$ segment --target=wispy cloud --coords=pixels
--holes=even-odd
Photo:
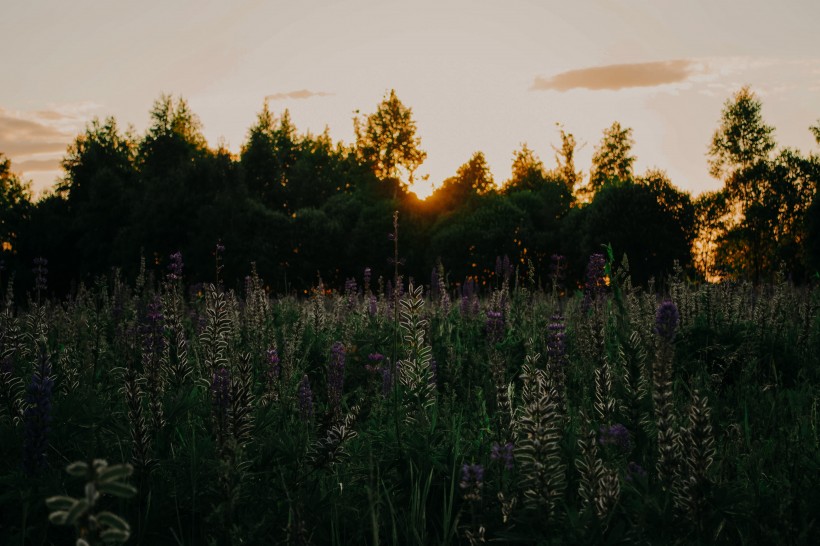
[[[71,141],[72,135],[52,126],[34,119],[27,119],[19,115],[0,108],[0,151],[10,156],[24,156],[36,154],[62,152]]]
[[[334,94],[320,91],[316,92],[305,89],[298,90],[282,93],[277,93],[265,96],[265,100],[270,100],[270,101],[294,99],[306,99],[314,97],[320,97],[331,96]]]
[[[61,170],[61,160],[56,158],[49,159],[32,159],[19,162],[14,165],[15,170],[26,172],[55,172]]]
[[[700,65],[694,61],[688,60],[672,60],[668,61],[608,65],[567,71],[548,77],[536,77],[530,89],[535,90],[553,90],[562,92],[580,88],[594,90],[615,90],[638,87],[650,87],[681,82],[685,81],[698,72]]]

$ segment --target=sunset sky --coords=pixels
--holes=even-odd
[[[582,144],[577,165],[588,173],[590,157],[604,129],[616,120],[634,130],[637,173],[654,166],[667,170],[674,184],[695,194],[721,186],[709,176],[705,154],[725,100],[746,83],[762,98],[764,120],[775,126],[777,143],[807,152],[818,150],[807,128],[820,118],[820,2],[755,0],[663,1],[659,0],[523,1],[269,1],[223,2],[147,0],[139,1],[5,1],[0,26],[4,41],[0,101],[0,150],[13,160],[13,168],[40,191],[60,176],[59,161],[74,136],[95,116],[115,116],[122,127],[132,124],[139,133],[147,127],[152,104],[162,92],[184,97],[201,120],[210,145],[223,141],[237,153],[265,100],[276,114],[288,108],[299,131],[321,132],[327,125],[333,139],[353,142],[353,112],[371,113],[391,87],[413,112],[427,157],[418,174],[429,174],[428,187],[418,184],[416,192],[423,197],[480,149],[486,154],[497,184],[508,178],[513,154],[524,141],[552,168],[559,122]]]

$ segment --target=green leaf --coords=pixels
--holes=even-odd
[[[98,473],[98,478],[100,482],[106,482],[115,481],[130,476],[133,472],[133,467],[129,464],[119,464],[113,465],[107,467]]]
[[[54,511],[57,510],[63,510],[61,511],[69,510],[73,506],[77,499],[72,497],[64,496],[53,496],[46,499],[46,504],[49,509]]]
[[[67,511],[55,511],[49,514],[49,521],[54,524],[59,525],[65,525],[66,521]]]
[[[76,501],[74,505],[67,511],[65,520],[66,524],[74,525],[77,520],[87,511],[90,505],[87,500],[83,499]]]
[[[96,515],[97,521],[104,526],[114,529],[130,532],[130,526],[124,519],[117,515],[107,511],[103,511]]]
[[[136,488],[128,484],[120,482],[104,482],[99,484],[98,488],[100,492],[108,494],[120,498],[129,498],[135,495],[137,492]]]
[[[67,473],[73,476],[80,477],[85,477],[88,472],[88,464],[82,461],[75,461],[67,466],[66,469]]]
[[[121,543],[127,541],[130,536],[130,532],[117,529],[108,529],[101,532],[100,537],[104,543],[109,544],[116,544]]]

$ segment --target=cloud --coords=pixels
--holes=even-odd
[[[616,90],[635,87],[651,87],[685,81],[698,71],[700,65],[691,60],[671,60],[657,62],[618,64],[566,71],[547,78],[540,76],[536,77],[530,89],[535,90],[545,90],[566,91],[579,88],[594,90]]]
[[[313,97],[320,96],[318,97],[332,96],[334,93],[322,92],[316,92],[305,89],[283,93],[277,93],[265,96],[265,100],[275,100],[302,99],[307,99]]]
[[[10,156],[23,156],[35,154],[64,152],[67,146],[71,141],[72,135],[47,124],[31,119],[26,119],[20,116],[0,108],[0,151]]]
[[[34,159],[22,161],[14,165],[15,170],[26,172],[55,172],[61,170],[61,160],[56,158],[50,159]]]

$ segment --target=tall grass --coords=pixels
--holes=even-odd
[[[132,465],[136,496],[120,499],[103,495],[92,507],[123,519],[133,544],[240,544],[718,543],[818,543],[820,494],[820,436],[817,419],[820,396],[820,289],[779,283],[759,287],[738,283],[692,285],[679,275],[667,281],[665,294],[633,287],[626,270],[615,271],[595,256],[585,289],[565,290],[556,281],[548,292],[508,273],[479,297],[449,287],[442,267],[432,289],[375,282],[349,282],[345,294],[317,287],[307,300],[269,296],[253,271],[241,291],[230,291],[217,284],[189,290],[176,270],[153,282],[147,274],[130,287],[115,274],[63,301],[47,301],[35,293],[26,307],[15,308],[7,296],[0,315],[0,533],[7,544],[73,543],[72,529],[50,523],[46,499],[65,512],[76,486],[62,470],[72,462],[100,460]]]

